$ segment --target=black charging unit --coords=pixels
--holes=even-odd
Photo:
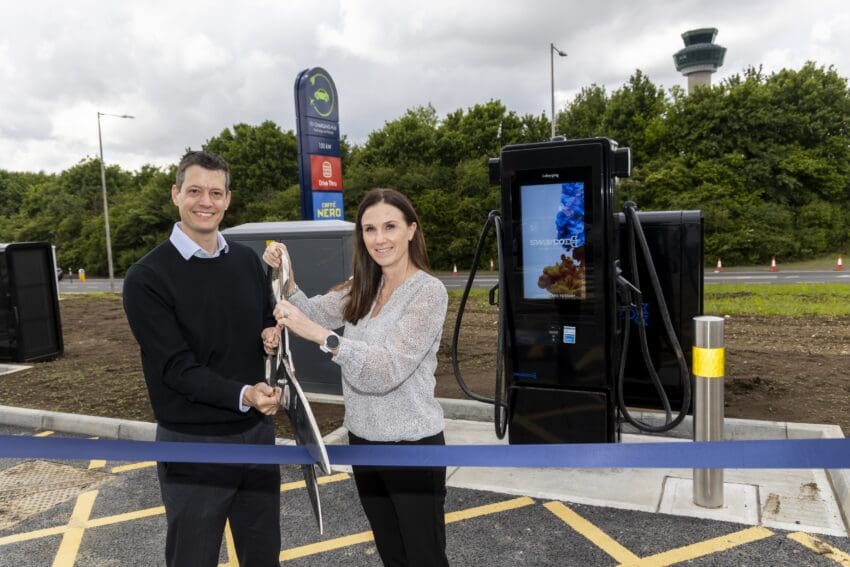
[[[504,250],[511,251],[503,258],[506,288],[500,291],[500,301],[508,312],[509,348],[506,354],[509,405],[508,430],[510,443],[610,442],[617,439],[615,387],[616,367],[616,312],[609,307],[615,302],[615,271],[611,258],[616,247],[613,208],[613,177],[629,175],[630,152],[605,139],[507,146],[500,155]]]
[[[481,235],[469,279],[459,307],[452,345],[452,361],[459,384],[471,398],[494,403],[497,436],[507,433],[510,443],[585,443],[618,441],[623,420],[645,428],[624,405],[665,409],[668,422],[657,431],[677,425],[688,411],[690,402],[689,359],[683,354],[682,339],[689,348],[692,340],[691,318],[702,313],[702,214],[698,211],[637,212],[632,202],[620,213],[615,210],[615,182],[631,174],[631,152],[608,138],[591,138],[506,146],[489,164],[491,182],[502,186],[502,209],[491,213]],[[491,400],[467,390],[457,362],[457,345],[463,311],[489,227],[495,227],[499,256],[499,283],[491,292],[491,302],[499,305],[496,394]],[[679,416],[673,420],[668,397],[679,404]],[[660,278],[651,261],[653,256],[661,260]]]

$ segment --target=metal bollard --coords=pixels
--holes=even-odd
[[[725,352],[724,333],[724,319],[716,316],[699,316],[694,318],[695,340],[693,349],[694,401],[694,441],[721,441],[723,437],[724,403]],[[718,508],[723,506],[723,469],[693,469],[693,500],[696,505],[708,508]]]

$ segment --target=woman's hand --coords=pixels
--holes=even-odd
[[[329,330],[314,322],[295,306],[286,300],[280,300],[274,310],[274,315],[278,323],[278,328],[285,327],[299,336],[320,345],[324,344],[325,338],[330,334]]]
[[[297,291],[297,287],[294,275],[294,268],[286,246],[282,243],[278,242],[271,242],[266,248],[263,254],[262,258],[264,262],[273,268],[277,268],[281,266],[283,257],[285,256],[287,265],[289,266],[289,276],[284,293],[287,298]]]

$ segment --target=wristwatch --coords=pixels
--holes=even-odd
[[[332,353],[336,351],[340,344],[340,340],[339,336],[332,332],[325,338],[324,344],[320,345],[320,350],[327,353]]]

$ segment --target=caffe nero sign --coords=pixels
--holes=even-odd
[[[301,71],[297,76],[295,82],[296,117],[302,218],[308,220],[343,220],[342,178],[340,154],[338,95],[335,85],[329,73],[324,68],[315,67]]]

